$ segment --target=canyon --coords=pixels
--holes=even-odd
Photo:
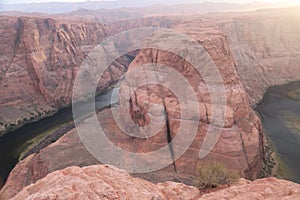
[[[150,175],[134,175],[155,182],[162,182],[174,180],[178,177],[186,183],[190,183],[202,163],[207,163],[217,160],[228,168],[238,172],[241,177],[253,180],[265,175],[261,172],[270,170],[265,165],[268,159],[264,151],[265,137],[261,121],[253,108],[262,98],[266,90],[271,86],[300,80],[300,34],[299,9],[286,9],[284,13],[280,10],[270,10],[245,13],[228,13],[175,17],[152,17],[135,20],[123,20],[104,25],[96,22],[84,22],[79,19],[68,20],[26,16],[22,17],[1,16],[0,64],[1,68],[0,81],[0,131],[3,135],[27,123],[46,117],[71,104],[72,98],[72,87],[81,64],[91,51],[104,39],[123,31],[143,27],[156,27],[167,28],[186,35],[198,42],[206,51],[215,64],[221,76],[226,95],[226,106],[225,123],[221,130],[220,138],[210,153],[203,159],[198,158],[199,152],[209,126],[218,126],[212,123],[212,104],[210,95],[204,79],[185,59],[168,51],[157,49],[137,49],[118,58],[107,70],[98,84],[98,90],[101,91],[114,84],[125,74],[144,64],[151,63],[170,66],[184,76],[193,87],[198,101],[200,116],[200,121],[194,141],[184,154],[171,165]],[[74,176],[102,173],[115,174],[114,178],[122,176],[119,180],[129,179],[133,185],[135,181],[146,184],[148,189],[141,189],[136,182],[133,187],[135,191],[128,191],[127,195],[132,195],[141,190],[151,198],[172,199],[173,189],[179,195],[200,195],[198,189],[174,183],[156,184],[132,177],[116,169],[107,168],[103,166],[82,168],[66,168],[73,166],[81,167],[100,164],[84,147],[75,129],[72,129],[55,142],[20,161],[11,172],[0,194],[3,199],[33,198],[48,182],[53,184],[53,190],[43,195],[56,197],[67,191],[57,191],[53,182],[57,179],[62,183]],[[150,123],[148,115],[149,109],[155,104],[163,105],[167,115],[165,127],[156,135],[148,139],[133,138],[124,134],[113,120],[111,109],[103,110],[97,114],[99,121],[105,130],[107,137],[117,145],[132,152],[149,152],[168,145],[167,135],[175,137],[181,119],[179,101],[171,91],[156,85],[147,85],[136,90],[131,102],[130,114],[135,123],[144,126]],[[299,194],[299,185],[273,179],[251,182],[217,192],[220,197],[229,196],[237,190],[251,191],[260,184],[273,185],[289,188],[291,199]],[[78,199],[76,186],[89,185],[88,181],[75,179],[75,190],[71,184],[64,189],[71,189]],[[118,194],[118,190],[95,188],[91,192],[102,191],[101,195]],[[125,184],[105,176],[114,188],[123,188]],[[168,46],[177,45],[163,43],[168,35],[160,35],[161,40],[151,42]],[[186,48],[178,46],[178,50],[183,52]],[[95,181],[106,182],[97,176]],[[217,74],[208,74],[213,80]],[[183,119],[191,123],[196,120],[190,119]],[[208,64],[205,59],[201,65]],[[188,196],[181,197],[188,200]],[[270,192],[278,190],[273,188]],[[210,195],[205,196],[209,199]]]

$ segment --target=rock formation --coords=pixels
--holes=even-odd
[[[165,183],[155,184],[146,181],[142,179],[132,177],[126,172],[113,167],[98,165],[100,166],[91,166],[83,168],[75,167],[70,167],[60,171],[53,172],[43,179],[39,180],[36,184],[33,184],[25,188],[17,195],[13,199],[17,200],[20,199],[49,199],[47,198],[56,199],[136,199],[192,199],[201,193],[197,188],[178,183],[169,182]]]
[[[221,190],[208,194],[203,195],[200,199],[206,200],[221,199],[231,199],[235,200],[246,199],[256,199],[260,200],[267,199],[271,200],[274,199],[282,199],[289,200],[298,199],[300,194],[299,191],[299,184],[287,181],[274,178],[265,178],[267,179],[262,179],[254,181],[253,182],[240,179],[239,183],[234,186]]]
[[[242,179],[233,186],[206,194],[201,193],[197,188],[179,183],[170,182],[154,184],[138,178],[134,178],[124,171],[108,166],[99,165],[97,166],[91,166],[83,168],[75,167],[71,167],[58,171],[52,173],[37,182],[26,187],[11,200],[16,200],[33,199],[37,200],[46,199],[130,199],[168,199],[172,200],[181,199],[189,200],[204,199],[250,199],[254,198],[259,200],[270,199],[298,199],[300,196],[300,187],[298,184],[273,178],[259,180],[252,182]]]
[[[32,121],[37,120],[52,114],[59,108],[69,105],[71,102],[73,83],[80,65],[91,49],[101,42],[108,34],[107,29],[104,25],[96,23],[58,21],[48,18],[47,19],[20,17],[19,18],[2,16],[0,19],[1,28],[0,53],[0,64],[1,68],[0,79],[0,90],[1,94],[0,101],[0,135],[8,131],[10,131]],[[111,65],[114,76],[106,75],[100,85],[102,89],[114,82],[113,78],[122,75],[127,69],[129,58],[124,57]]]
[[[262,140],[263,135],[260,121],[251,108],[247,95],[240,82],[236,69],[237,67],[225,36],[221,31],[218,26],[210,20],[207,21],[194,19],[172,27],[172,29],[185,34],[193,38],[199,42],[208,53],[220,72],[225,89],[226,97],[226,110],[225,123],[222,129],[221,137],[216,145],[205,159],[198,159],[199,150],[206,134],[209,126],[216,126],[211,121],[211,109],[212,105],[210,96],[202,74],[199,75],[193,66],[180,57],[159,49],[141,50],[133,61],[129,67],[129,71],[140,65],[150,63],[167,65],[179,71],[191,84],[198,98],[198,102],[200,106],[200,123],[196,137],[194,142],[182,157],[175,162],[178,172],[194,174],[197,173],[197,167],[203,162],[207,162],[216,159],[230,168],[240,172],[242,176],[249,178],[257,178],[261,168],[261,164],[263,159],[262,150],[263,145]],[[132,100],[133,107],[140,112],[132,115],[133,120],[140,124],[141,112],[145,120],[149,109],[155,104],[164,104],[168,117],[167,121],[171,124],[170,129],[173,138],[180,124],[180,105],[177,98],[168,91],[164,89],[160,91],[159,86],[140,87],[135,93],[135,97]],[[145,146],[151,146],[150,144],[156,144],[159,149],[167,144],[161,140],[167,136],[158,134],[149,140],[149,144]],[[173,45],[185,52],[185,47],[177,47],[174,40],[173,44],[169,44],[171,49]],[[158,39],[166,40],[163,35]],[[193,121],[193,119],[185,119],[183,120]],[[212,79],[218,74],[213,74]],[[159,43],[159,41],[150,41]],[[204,60],[203,66],[206,64]],[[134,80],[138,80],[137,76]]]
[[[252,12],[253,16],[248,15],[240,16],[225,14],[228,19],[224,20],[224,16],[216,15],[185,17],[178,23],[167,23],[167,27],[190,36],[201,44],[211,57],[220,72],[226,90],[226,109],[225,122],[220,139],[208,156],[204,159],[198,159],[199,150],[211,121],[211,100],[203,79],[184,59],[169,52],[157,49],[143,49],[122,65],[122,70],[116,70],[121,74],[128,70],[126,65],[130,63],[129,70],[133,70],[137,66],[151,62],[155,64],[165,64],[179,71],[192,85],[197,96],[200,112],[200,123],[195,140],[183,156],[174,163],[179,174],[190,175],[196,175],[198,166],[203,162],[217,160],[231,169],[238,171],[243,177],[254,179],[258,177],[264,160],[263,145],[263,132],[260,120],[253,110],[253,106],[260,100],[266,88],[272,85],[284,83],[288,81],[299,80],[299,40],[299,21],[296,15],[282,15],[286,19],[281,21],[277,16]],[[36,119],[70,103],[72,85],[79,65],[91,48],[106,36],[122,31],[121,21],[113,25],[108,29],[97,23],[78,23],[54,21],[50,19],[18,18],[1,17],[1,37],[9,38],[1,41],[0,60],[2,74],[0,78],[1,105],[0,110],[2,131],[16,127],[31,119]],[[14,196],[24,188],[53,172],[71,166],[85,166],[99,163],[87,151],[81,143],[75,130],[72,130],[56,142],[37,153],[28,157],[19,163],[12,171],[5,185],[0,193],[3,198],[10,198]],[[147,140],[135,139],[123,134],[112,119],[110,111],[106,110],[98,114],[99,120],[105,128],[108,137],[122,148],[137,152],[147,152],[168,144],[167,134],[174,136],[176,132],[180,118],[178,112],[180,108],[174,95],[170,91],[163,89],[165,95],[162,96],[158,86],[146,86],[138,89],[132,101],[131,114],[134,121],[141,126],[148,123],[147,114],[149,107],[154,104],[162,104],[168,114],[167,121],[169,127],[165,126],[157,135]],[[107,86],[113,82],[109,72],[99,87]],[[133,24],[127,21],[130,27],[142,27],[146,21],[142,20],[137,24]],[[232,196],[233,190],[229,189],[222,194]],[[163,170],[174,172],[174,167],[170,166]],[[32,194],[25,190],[21,194],[25,196]],[[155,22],[152,17],[148,25]],[[251,184],[245,186],[251,188]]]
[[[221,26],[227,36],[230,49],[233,53],[234,60],[237,62],[237,71],[240,77],[240,79],[253,105],[261,100],[267,88],[276,85],[281,85],[293,81],[299,80],[300,74],[300,47],[298,41],[300,40],[299,31],[299,13],[297,14],[293,8],[271,13],[269,15],[261,13],[254,16],[240,18],[238,17],[231,22]]]

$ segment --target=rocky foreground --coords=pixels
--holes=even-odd
[[[271,178],[259,180],[252,182],[241,179],[235,185],[206,194],[191,186],[187,186],[180,183],[170,182],[154,184],[139,178],[134,178],[124,171],[108,166],[99,165],[82,168],[76,167],[71,167],[51,173],[44,178],[26,187],[11,200],[25,200],[62,199],[88,199],[95,200],[100,199],[123,199],[138,200],[142,199],[157,200],[191,200],[204,199],[208,200],[219,199],[254,199],[258,200],[273,199],[290,199],[292,200],[300,198],[300,185],[288,181]]]

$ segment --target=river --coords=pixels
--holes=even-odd
[[[293,181],[300,183],[300,82],[295,82],[287,85],[271,87],[265,94],[263,99],[257,107],[256,109],[260,114],[264,128],[277,150],[279,155],[286,164],[288,170],[292,176]],[[0,188],[1,186],[1,182],[5,182],[8,175],[18,161],[20,155],[26,147],[26,143],[34,138],[51,130],[73,120],[72,111],[71,106],[60,110],[52,116],[26,125],[0,138]],[[96,103],[96,109],[99,110],[111,105],[111,97],[114,102],[118,102],[118,96],[112,96],[114,89],[110,89],[97,96],[95,99]],[[85,103],[82,103],[82,109],[85,110]]]
[[[28,142],[37,137],[43,134],[53,131],[53,128],[61,126],[73,120],[72,110],[71,106],[61,109],[53,115],[44,119],[28,124],[12,132],[6,134],[0,138],[0,188],[7,178],[10,172],[14,167],[18,161],[19,157],[24,150],[28,147]],[[117,94],[119,92],[113,93],[114,90],[118,90],[118,88],[114,88],[105,91],[99,95],[95,99],[95,104],[96,110],[100,110],[111,105],[111,103],[115,103],[118,101],[118,97],[113,94]],[[83,111],[88,110],[85,102],[80,103],[80,107]],[[82,112],[86,114],[88,112]]]
[[[292,181],[300,183],[300,82],[294,82],[283,86],[279,86],[271,87],[265,94],[263,99],[256,109],[259,113],[261,117],[264,128],[267,134],[271,140],[277,151],[279,155],[286,165],[287,169],[291,176]]]

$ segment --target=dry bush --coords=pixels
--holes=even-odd
[[[228,185],[232,183],[237,181],[239,179],[239,175],[236,171],[228,170],[225,166],[220,163],[214,162],[215,163],[203,164],[199,167],[197,181],[196,185],[200,188],[204,189],[213,188],[214,188],[220,185]]]

